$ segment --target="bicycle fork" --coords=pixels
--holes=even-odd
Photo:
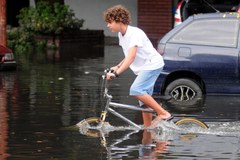
[[[105,109],[101,112],[100,119],[100,123],[103,124],[103,121],[104,123],[107,115],[107,114],[109,106],[110,100],[111,102],[112,96],[107,94],[105,96],[107,97],[107,101],[105,107]]]

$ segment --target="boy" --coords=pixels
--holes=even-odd
[[[124,6],[120,5],[116,5],[108,9],[104,13],[104,17],[108,28],[113,32],[118,32],[119,43],[123,50],[125,57],[119,64],[111,68],[115,72],[107,74],[107,79],[110,80],[114,77],[117,77],[129,67],[137,76],[130,88],[130,95],[133,96],[139,100],[140,106],[149,107],[153,109],[157,113],[157,117],[152,121],[152,113],[142,112],[144,127],[156,127],[159,121],[163,119],[168,119],[172,118],[171,114],[162,108],[152,97],[153,89],[155,82],[163,68],[164,64],[162,56],[158,53],[144,32],[140,29],[136,27],[130,26],[130,14],[128,10]]]

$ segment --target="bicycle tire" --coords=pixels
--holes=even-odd
[[[100,120],[101,121],[99,117],[91,117],[86,119],[85,119],[78,123],[77,126],[81,129],[82,129],[88,125],[91,127],[89,128],[86,130],[85,130],[83,134],[91,137],[99,137],[101,136],[98,130],[96,129],[90,129],[96,127],[100,124]]]
[[[184,118],[179,120],[178,120],[174,123],[178,126],[185,125],[190,125],[188,124],[192,125],[196,125],[204,129],[208,129],[209,128],[208,125],[201,121],[194,118]]]

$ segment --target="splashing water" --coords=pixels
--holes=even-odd
[[[209,125],[208,123],[209,129],[202,132],[204,134],[222,135],[229,135],[236,136],[240,136],[240,121],[237,121],[233,122],[226,122],[218,123],[220,122],[216,123],[217,122],[213,123],[209,123]]]
[[[174,122],[170,121],[161,121],[156,128],[150,128],[147,130],[153,130],[157,133],[166,135],[175,134],[186,134],[190,133],[197,134],[202,134],[221,135],[225,135],[240,136],[240,121],[232,122],[225,122],[221,123],[217,122],[213,122],[206,124],[210,127],[208,129],[202,128],[198,126],[191,125],[183,128],[179,126],[177,126]],[[133,130],[139,130],[132,126],[114,126],[107,122],[103,122],[105,123],[100,126],[89,126],[91,125],[87,124],[84,126],[79,127],[79,130],[81,134],[86,135],[86,133],[90,131],[95,130],[95,132],[101,130],[102,134],[107,134],[110,132],[116,131]],[[141,125],[141,129],[144,129],[143,125],[142,127]]]

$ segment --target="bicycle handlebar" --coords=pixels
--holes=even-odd
[[[103,78],[106,78],[107,73],[114,73],[114,70],[108,68],[104,70],[105,76],[104,74],[105,77]],[[117,77],[116,76],[112,76],[109,78],[113,79]]]
[[[103,97],[108,98],[112,97],[112,96],[108,94],[108,87],[107,80],[108,82],[106,75],[107,77],[107,73],[110,73],[114,71],[108,68],[104,70],[104,74],[102,76],[103,79],[102,84],[102,89]]]

